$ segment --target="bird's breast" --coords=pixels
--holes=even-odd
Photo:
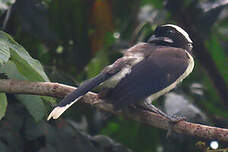
[[[192,71],[194,67],[194,61],[192,56],[186,51],[185,51],[189,58],[188,62],[188,66],[184,73],[181,75],[180,76],[177,80],[170,85],[163,89],[155,93],[148,97],[149,100],[147,101],[150,101],[152,104],[152,101],[167,93],[171,90],[175,88],[177,84],[183,81],[183,79],[185,79]]]

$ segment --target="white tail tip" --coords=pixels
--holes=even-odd
[[[65,112],[63,111],[65,111],[72,105],[80,99],[81,99],[82,96],[81,96],[69,104],[66,105],[62,107],[59,106],[55,107],[49,115],[47,119],[48,120],[52,119],[50,118],[57,119]]]
[[[63,112],[69,108],[70,107],[64,106],[66,107],[58,107],[54,108],[50,114],[49,115],[47,119],[48,120],[52,119],[50,118],[56,119],[60,117],[60,114],[61,116]]]

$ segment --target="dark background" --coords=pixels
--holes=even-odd
[[[228,85],[228,0],[223,0],[128,0],[16,0],[7,0],[0,3],[2,30],[8,33],[27,50],[30,55],[41,62],[50,81],[76,86],[99,73],[105,66],[111,63],[121,56],[120,52],[132,46],[138,42],[143,41],[151,34],[157,25],[168,23],[177,24],[187,31],[194,43],[193,53],[195,60],[195,67],[192,74],[184,80],[180,86],[169,94],[160,98],[154,103],[169,114],[182,113],[190,121],[224,128],[228,128]],[[73,151],[83,152],[92,151],[128,151],[149,152],[154,151],[159,152],[204,151],[198,147],[210,148],[211,141],[174,134],[167,140],[166,131],[148,126],[120,117],[115,116],[107,120],[103,120],[99,111],[81,103],[75,105],[56,121],[45,121],[48,114],[55,104],[54,99],[48,100],[40,100],[38,105],[33,103],[34,97],[30,96],[27,103],[23,97],[7,94],[8,105],[5,117],[0,122],[0,151],[36,152]],[[219,142],[219,148],[226,148],[228,144]],[[2,7],[3,3],[6,7]]]

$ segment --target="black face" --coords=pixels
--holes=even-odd
[[[175,25],[169,24],[166,25],[158,26],[154,32],[154,36],[153,34],[148,41],[148,43],[153,43],[156,45],[162,45],[175,47],[182,48],[188,51],[190,51],[192,48],[192,42],[187,33],[181,28]]]

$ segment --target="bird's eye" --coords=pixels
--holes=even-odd
[[[167,32],[168,34],[172,34],[176,32],[173,30],[168,30]]]

